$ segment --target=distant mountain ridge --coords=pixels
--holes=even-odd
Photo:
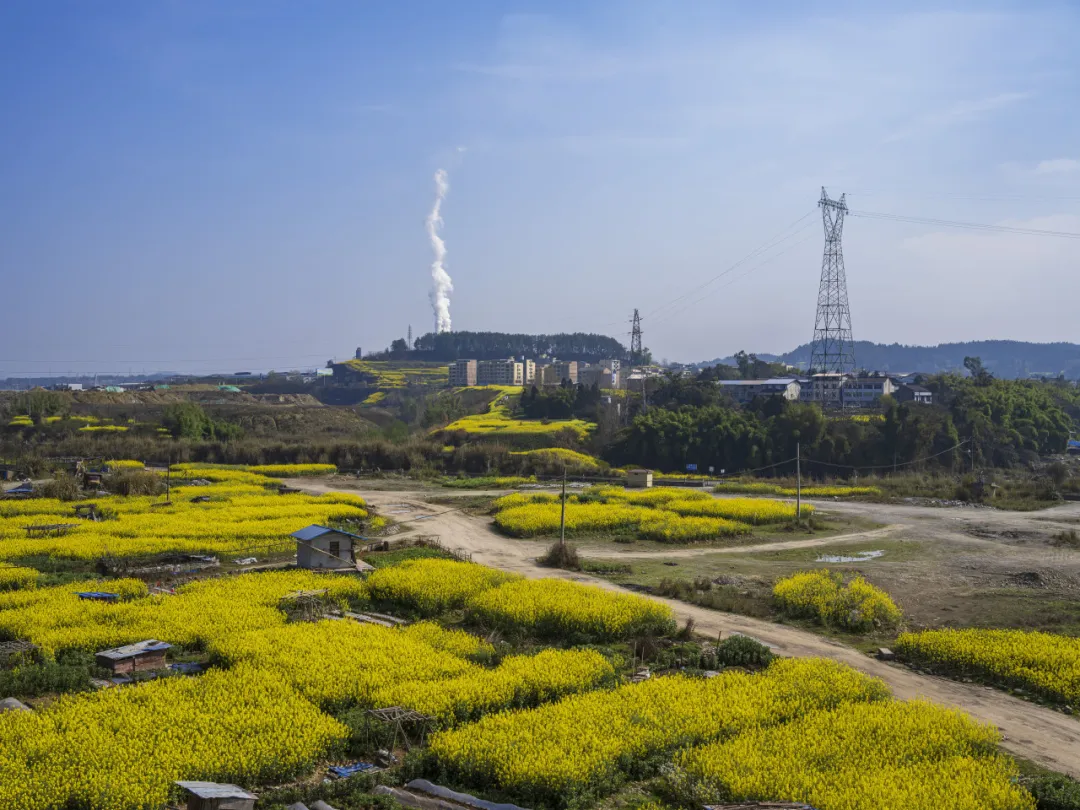
[[[927,373],[962,372],[964,357],[978,356],[990,372],[1001,378],[1024,378],[1033,375],[1063,375],[1070,380],[1080,378],[1080,345],[1066,342],[1040,343],[1006,340],[986,340],[942,344],[935,346],[912,346],[900,344],[881,344],[864,341],[855,341],[855,359],[860,368],[894,373],[917,372]],[[810,363],[811,344],[804,344],[783,355],[759,354],[759,358],[770,362],[777,361],[805,368]],[[734,364],[734,357],[728,357],[697,365]]]

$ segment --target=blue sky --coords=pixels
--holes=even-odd
[[[11,2],[0,5],[0,178],[0,258],[5,326],[0,372],[232,369],[311,366],[430,328],[430,247],[424,228],[439,167],[449,171],[450,192],[442,208],[454,328],[536,332],[598,331],[623,337],[635,306],[645,315],[645,341],[658,357],[698,361],[739,350],[782,352],[810,339],[823,241],[815,203],[823,185],[859,210],[1080,233],[1080,10],[1075,3],[894,4],[573,2]],[[918,344],[985,338],[1080,341],[1070,303],[1080,295],[1080,241],[971,231],[850,217],[844,241],[855,337]],[[794,235],[705,288],[700,285],[784,233]]]

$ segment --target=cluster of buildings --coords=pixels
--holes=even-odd
[[[449,384],[453,387],[463,387],[492,385],[513,386],[558,386],[565,382],[590,387],[594,385],[602,389],[614,389],[622,386],[620,360],[606,360],[593,364],[576,361],[561,361],[555,360],[538,362],[527,359],[508,358],[492,360],[459,360],[449,366]]]
[[[758,397],[780,396],[790,401],[815,402],[823,405],[850,408],[866,408],[875,406],[882,397],[888,395],[901,402],[932,403],[932,393],[927,389],[914,383],[915,374],[903,375],[870,374],[865,376],[838,373],[822,373],[806,378],[776,378],[761,380],[720,380],[717,384],[737,402],[745,404]]]

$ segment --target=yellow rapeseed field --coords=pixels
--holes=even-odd
[[[765,524],[794,520],[795,505],[766,500],[752,499],[714,499],[706,492],[675,487],[661,487],[640,491],[605,486],[591,488],[580,494],[568,496],[565,519],[567,532],[572,535],[586,533],[636,535],[641,538],[667,542],[706,541],[752,533],[751,524]],[[513,537],[530,537],[557,534],[562,516],[557,496],[545,493],[529,495],[514,493],[498,499],[492,504],[496,526]],[[812,512],[812,506],[803,508],[808,513]]]
[[[24,589],[34,587],[40,575],[36,569],[15,566],[5,563],[0,563],[0,591]]]
[[[310,524],[369,518],[364,500],[349,494],[279,496],[267,489],[269,472],[300,474],[295,467],[252,468],[248,469],[184,467],[174,469],[169,505],[162,505],[162,498],[145,496],[106,496],[94,499],[100,509],[116,517],[98,522],[76,520],[71,502],[43,498],[0,502],[0,560],[15,560],[21,557],[44,555],[60,558],[91,560],[102,556],[135,557],[166,553],[196,553],[229,556],[249,556],[289,550],[295,544],[288,535]],[[27,525],[74,522],[77,526],[65,535],[29,538],[24,530]],[[190,479],[207,479],[210,486],[190,486]],[[191,502],[197,495],[211,498],[206,504]]]
[[[589,791],[608,791],[616,785],[622,772],[634,764],[681,746],[726,738],[743,730],[786,722],[811,711],[835,707],[847,702],[881,700],[889,696],[883,683],[835,663],[817,659],[775,661],[764,674],[754,675],[732,672],[707,680],[672,676],[568,698],[531,710],[506,712],[432,736],[429,750],[440,766],[468,784],[501,786],[531,802],[562,804]]]
[[[1014,763],[996,753],[999,736],[994,728],[981,725],[960,712],[923,702],[850,703],[829,711],[812,712],[785,725],[750,728],[731,739],[683,752],[675,760],[685,773],[687,793],[697,802],[766,801],[806,802],[822,810],[1035,810],[1032,796],[1014,783],[1017,772]]]
[[[595,425],[580,419],[558,420],[542,420],[514,419],[504,399],[511,394],[498,390],[486,413],[462,417],[443,428],[437,429],[434,433],[459,431],[480,436],[494,436],[510,438],[517,436],[530,436],[555,433],[564,430],[572,431],[580,441],[584,441]]]
[[[184,778],[248,784],[283,781],[306,772],[348,735],[345,727],[320,711],[272,673],[242,665],[225,671],[212,671],[198,678],[168,678],[132,687],[66,696],[37,711],[0,714],[0,806],[28,810],[54,810],[75,806],[95,810],[129,810],[163,806],[169,798],[172,781]]]
[[[475,564],[439,559],[419,559],[407,561],[399,565],[379,569],[368,578],[367,585],[373,600],[404,604],[424,615],[434,615],[449,609],[463,607],[473,595],[520,577]]]
[[[863,577],[855,577],[845,585],[840,574],[831,574],[826,568],[816,571],[800,572],[777,582],[773,590],[773,596],[781,610],[790,615],[815,619],[824,624],[856,630],[895,626],[900,620],[901,612],[886,592],[870,584]]]
[[[896,643],[897,650],[904,658],[951,674],[986,677],[1009,685],[1031,689],[1049,698],[1075,704],[1080,700],[1080,639],[1041,632],[985,629],[942,629],[900,635]]]
[[[613,592],[596,586],[583,585],[565,580],[540,579],[513,581],[474,596],[467,604],[473,613],[504,629],[525,628],[532,633],[551,638],[564,638],[582,635],[595,640],[617,639],[640,634],[665,635],[675,630],[674,614],[666,605],[637,595]]]

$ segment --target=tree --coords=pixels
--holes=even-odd
[[[984,367],[980,357],[965,356],[963,364],[977,384],[984,385],[988,384],[993,378],[992,374]]]
[[[753,362],[757,358],[741,350],[734,355],[741,379],[750,379],[751,377]]]
[[[389,355],[391,359],[404,359],[408,354],[409,348],[405,339],[399,338],[400,339],[393,340],[389,349]]]

